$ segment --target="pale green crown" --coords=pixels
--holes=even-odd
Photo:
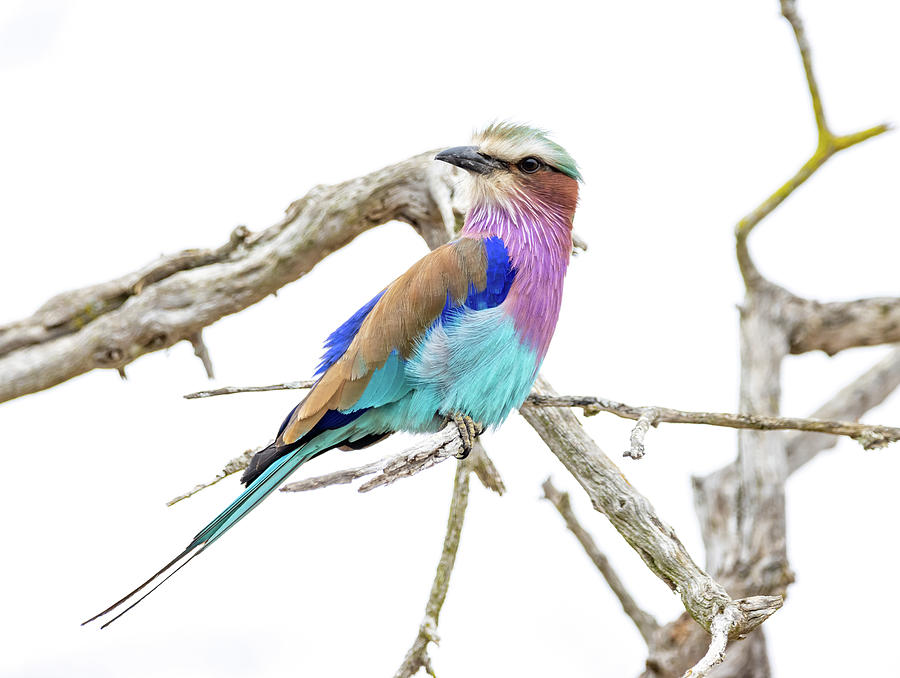
[[[496,122],[474,135],[473,141],[482,152],[505,161],[514,163],[528,156],[536,156],[565,174],[579,181],[583,181],[576,163],[566,150],[549,138],[544,130],[509,122]]]

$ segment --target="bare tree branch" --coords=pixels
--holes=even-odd
[[[894,300],[866,300],[836,304],[821,304],[798,297],[765,279],[756,268],[747,247],[748,234],[835,153],[888,130],[887,124],[844,136],[835,136],[828,127],[812,65],[810,49],[793,0],[781,0],[782,13],[793,29],[804,66],[818,134],[817,149],[799,171],[735,226],[737,259],[747,290],[747,299],[741,315],[741,411],[763,417],[777,416],[779,410],[782,360],[789,354],[818,349],[833,353],[846,347],[896,341]],[[707,568],[735,594],[782,594],[793,579],[787,560],[784,511],[784,481],[791,468],[833,443],[835,438],[811,432],[798,433],[793,436],[764,436],[759,431],[739,431],[739,453],[737,461],[703,478],[694,479],[695,503],[707,552]],[[700,635],[678,619],[659,630],[642,678],[670,678],[677,666],[684,666],[699,645]],[[885,360],[853,385],[866,392],[865,402],[851,404],[848,389],[814,414],[819,419],[857,418],[873,404],[882,399],[896,386],[891,360]],[[770,678],[764,635],[760,629],[728,655],[715,674],[724,678]],[[733,623],[725,616],[718,618],[712,642],[704,657],[686,675],[703,675],[722,660],[724,628]]]
[[[284,492],[298,492],[314,490],[334,485],[349,484],[356,480],[370,475],[375,476],[359,487],[358,492],[366,492],[392,483],[399,479],[412,476],[454,456],[462,449],[462,443],[455,425],[449,423],[443,430],[423,439],[416,445],[398,454],[390,455],[366,464],[312,477],[286,484],[280,490]],[[472,458],[472,470],[486,488],[501,495],[505,492],[505,486],[499,473],[479,441],[470,454]],[[168,501],[168,507],[189,497],[231,475],[246,469],[253,455],[263,447],[248,450],[227,463],[211,482],[199,484],[190,490]]]
[[[693,667],[685,672],[684,678],[701,678],[708,675],[709,671],[724,660],[730,632],[738,622],[740,616],[736,605],[729,605],[713,619],[710,629],[711,639],[709,649],[702,659]]]
[[[97,318],[118,308],[130,297],[141,293],[144,288],[180,272],[225,261],[243,244],[250,234],[246,226],[239,226],[232,231],[228,242],[216,249],[190,249],[170,255],[165,255],[136,271],[111,281],[63,293],[51,298],[30,317],[23,320],[0,326],[0,358],[18,349],[47,342],[57,338],[78,332],[84,326]]]
[[[392,483],[401,478],[412,476],[454,456],[462,449],[462,443],[455,424],[448,424],[442,430],[423,439],[416,445],[401,453],[388,456],[368,464],[286,484],[280,490],[286,492],[306,491],[337,484],[348,484],[359,478],[371,475],[375,476],[360,487],[358,492],[365,492]],[[231,475],[246,469],[252,457],[262,447],[246,451],[228,462],[220,473],[210,482],[197,485],[189,491],[167,502],[169,506],[191,496]],[[496,475],[495,486],[488,488],[497,491],[497,482],[502,491],[502,483],[491,462],[482,460],[482,464],[490,467]]]
[[[823,303],[805,299],[803,311],[795,325],[790,338],[790,351],[794,354],[817,350],[833,355],[848,348],[900,342],[900,298],[870,298],[851,301]]]
[[[816,78],[813,71],[810,49],[801,20],[797,13],[795,0],[781,0],[781,11],[792,27],[802,59],[812,103],[818,134],[817,146],[813,154],[795,174],[757,207],[740,220],[735,228],[737,257],[741,272],[747,286],[752,287],[765,282],[752,260],[747,247],[747,237],[757,224],[778,207],[788,196],[808,179],[834,154],[890,130],[889,124],[881,124],[862,131],[846,135],[835,135],[827,125]]]
[[[634,406],[595,396],[546,396],[534,390],[526,400],[526,404],[535,407],[565,408],[569,407],[582,408],[586,417],[605,412],[639,422],[631,436],[632,448],[624,454],[638,460],[643,455],[643,439],[648,429],[661,423],[699,424],[740,429],[753,429],[762,431],[795,430],[849,437],[857,441],[866,449],[876,449],[900,440],[900,428],[821,419],[726,413],[685,411],[659,406]],[[188,394],[184,397],[190,399],[237,393],[310,388],[316,382],[309,380],[262,386],[228,387]]]
[[[471,451],[469,457],[473,472],[485,488],[501,496],[506,492],[506,488],[501,476],[490,457],[488,455],[480,439],[476,439],[476,442]]]
[[[216,396],[249,392],[261,392],[285,390],[302,390],[311,388],[316,382],[315,380],[301,380],[261,386],[223,387],[215,389],[195,392],[182,396],[186,399],[196,399]]]
[[[436,204],[434,186],[443,183],[447,188],[441,199],[456,198],[459,170],[434,160],[430,151],[362,177],[331,186],[319,186],[289,206],[285,219],[261,232],[249,235],[244,227],[237,229],[228,243],[215,250],[191,250],[159,260],[139,271],[108,283],[59,295],[43,306],[33,317],[0,329],[0,402],[45,389],[96,368],[120,368],[146,353],[159,350],[195,336],[200,330],[227,315],[241,311],[310,271],[316,263],[366,230],[392,220],[408,222],[430,242],[448,236],[441,213],[448,208]]]
[[[649,646],[653,636],[659,629],[659,625],[655,618],[639,606],[628,591],[603,552],[599,549],[590,534],[579,523],[572,509],[568,493],[560,492],[549,478],[542,485],[545,498],[551,502],[563,518],[568,529],[573,533],[602,575],[621,604],[625,613],[634,623],[642,637]]]
[[[318,476],[311,477],[285,484],[279,491],[286,492],[300,492],[313,490],[334,485],[349,484],[360,478],[379,473],[393,460],[401,459],[403,455],[397,455],[384,457],[371,463]]]
[[[735,505],[739,491],[736,463],[732,463],[706,476],[693,478],[695,504],[706,549],[706,568],[717,575],[730,577],[740,569],[736,561],[734,539],[737,517],[731,508]],[[843,389],[815,412],[815,416],[844,416],[856,419],[880,403],[900,385],[900,346]],[[788,457],[788,473],[793,472],[820,452],[837,444],[834,436],[811,432],[802,432],[788,436],[785,444]],[[759,582],[751,583],[745,573],[739,576],[741,581],[758,589]]]
[[[167,506],[171,506],[179,502],[192,496],[198,492],[211,486],[219,482],[225,478],[246,468],[254,454],[264,448],[262,446],[256,448],[250,449],[226,463],[221,472],[216,475],[212,481],[196,485],[190,490],[166,502]]]
[[[702,627],[709,630],[713,619],[733,601],[722,586],[696,565],[672,529],[662,521],[649,501],[628,482],[621,472],[586,433],[577,418],[571,411],[552,408],[540,408],[526,404],[519,411],[586,491],[595,509],[607,516],[613,526],[638,553],[653,573],[680,595],[685,608]],[[743,615],[734,628],[733,635],[743,635],[763,621]],[[764,603],[769,614],[775,613],[782,601],[780,596],[766,596]],[[540,395],[556,396],[548,383],[539,376],[535,387]]]
[[[641,459],[645,453],[644,440],[651,426],[655,426],[658,422],[659,418],[659,409],[654,407],[644,409],[638,418],[635,426],[632,431],[630,438],[630,448],[623,453],[623,456],[635,459]]]
[[[454,566],[467,506],[469,489],[469,474],[473,469],[472,453],[470,457],[460,462],[457,466],[451,503],[444,542],[440,559],[427,603],[424,617],[419,627],[417,636],[396,673],[394,678],[409,678],[424,668],[429,675],[436,676],[427,651],[429,643],[439,643],[437,629],[441,610],[448,591],[451,574]]]
[[[824,419],[838,417],[854,420],[860,418],[869,410],[881,403],[900,386],[900,345],[875,365],[843,389],[813,413],[813,417]],[[808,432],[792,434],[787,439],[788,472],[792,473],[815,457],[818,453],[834,446],[838,441],[833,437],[817,433]]]
[[[747,248],[747,238],[752,229],[835,153],[886,131],[889,126],[881,125],[851,135],[835,136],[828,127],[812,65],[809,45],[794,0],[781,0],[782,14],[792,27],[804,67],[818,133],[817,147],[811,157],[792,178],[738,223],[735,229],[737,259],[746,284],[747,298],[741,316],[741,411],[762,416],[777,416],[781,392],[781,363],[795,347],[791,340],[797,336],[815,336],[813,331],[801,332],[799,328],[814,326],[821,337],[827,317],[810,312],[816,305],[793,295],[764,279],[755,268]],[[781,436],[762,436],[758,432],[745,430],[739,433],[737,504],[734,509],[737,522],[731,545],[722,550],[729,567],[751,573],[745,580],[756,582],[752,589],[780,595],[794,579],[787,562],[784,508],[784,482],[788,472],[786,440]],[[849,335],[873,337],[872,313],[859,311],[866,303],[857,302],[852,311],[845,305],[840,306],[844,337],[848,326],[856,329]],[[891,341],[893,335],[881,328],[883,340]],[[858,438],[865,446],[871,443],[865,438]],[[861,314],[869,322],[859,322]],[[818,316],[821,322],[809,322]]]

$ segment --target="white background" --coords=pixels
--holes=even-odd
[[[265,228],[312,185],[342,181],[430,148],[466,143],[472,129],[500,117],[546,126],[581,164],[585,180],[576,226],[591,248],[572,262],[561,320],[543,372],[560,391],[689,409],[730,410],[736,405],[738,362],[735,306],[743,295],[733,256],[733,224],[800,166],[816,141],[805,83],[792,35],[774,0],[613,3],[72,3],[34,0],[2,4],[0,31],[0,323],[25,317],[55,293],[133,271],[160,253],[221,244],[236,224]],[[226,459],[269,438],[299,394],[287,392],[186,401],[180,395],[209,386],[200,363],[186,344],[137,360],[123,383],[114,371],[97,371],[0,407],[0,449],[3,455],[0,674],[19,676],[391,676],[417,632],[443,536],[453,463],[366,496],[344,486],[300,495],[276,494],[233,532],[106,632],[77,625],[165,563],[240,490],[234,477],[169,510],[164,501],[215,474]],[[642,605],[668,622],[681,604],[586,502],[577,486],[519,417],[485,441],[510,490],[500,499],[475,485],[434,659],[440,676],[635,676],[646,658],[641,639],[538,487],[548,474],[574,494],[576,509]],[[895,643],[898,448],[868,453],[846,440],[791,478],[788,490],[789,556],[798,576],[786,606],[765,624],[776,676],[885,675],[884,644]],[[751,244],[762,272],[796,292],[824,300],[898,294],[900,138],[895,132],[835,158],[757,230]],[[277,295],[205,331],[220,384],[260,384],[310,376],[326,334],[427,249],[409,227],[394,224],[372,230]],[[900,118],[898,5],[887,0],[802,3],[829,121],[841,133]],[[648,457],[620,465],[702,563],[688,480],[734,458],[736,437],[730,430],[669,425],[648,434]],[[803,416],[886,352],[876,348],[790,358],[785,368],[783,412]],[[630,424],[602,414],[584,423],[603,448],[615,457],[626,446]],[[399,438],[354,456],[336,452],[304,467],[296,478],[373,459],[409,442]],[[866,416],[867,421],[898,424],[898,396]]]

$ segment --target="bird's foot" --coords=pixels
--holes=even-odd
[[[463,445],[462,449],[455,457],[460,460],[464,459],[469,455],[477,437],[483,432],[484,428],[482,424],[473,420],[470,416],[457,412],[455,412],[447,416],[446,420],[448,423],[452,421],[457,427]]]

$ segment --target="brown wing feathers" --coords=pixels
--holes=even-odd
[[[464,238],[436,249],[424,257],[391,284],[360,326],[359,331],[341,358],[327,370],[294,413],[281,435],[281,444],[290,444],[309,432],[328,410],[347,410],[360,399],[374,371],[382,367],[392,351],[396,349],[405,360],[410,358],[420,337],[441,313],[449,295],[454,304],[466,299],[470,281],[479,292],[486,287],[486,255],[483,241]]]

